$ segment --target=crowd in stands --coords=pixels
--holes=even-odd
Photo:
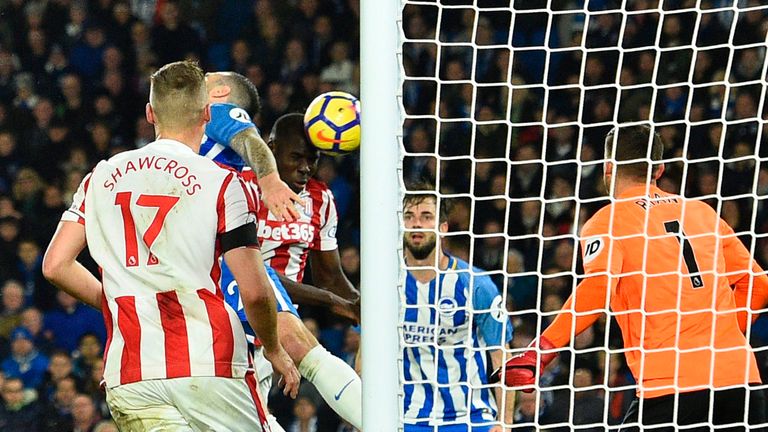
[[[472,194],[476,200],[457,199],[450,229],[471,234],[448,237],[447,250],[492,273],[501,290],[506,290],[516,329],[515,346],[525,346],[537,331],[536,310],[556,311],[572,289],[579,251],[574,239],[580,225],[605,202],[601,177],[603,138],[615,121],[653,120],[666,144],[667,172],[660,186],[666,190],[708,200],[743,238],[761,264],[768,267],[768,241],[760,234],[768,231],[768,169],[759,158],[768,156],[763,87],[768,10],[758,0],[738,1],[744,11],[715,9],[733,3],[722,0],[669,0],[659,12],[659,0],[627,1],[631,14],[614,11],[624,1],[590,0],[589,11],[603,11],[586,20],[583,0],[497,0],[443,0],[442,5],[408,4],[403,11],[405,81],[401,101],[409,118],[404,122],[405,181],[436,180],[442,194]],[[262,113],[254,119],[265,137],[280,114],[302,111],[316,94],[337,89],[359,94],[359,2],[355,0],[0,0],[0,410],[0,430],[114,431],[99,383],[105,338],[101,315],[52,287],[40,273],[43,252],[81,179],[100,159],[153,141],[153,128],[143,119],[150,74],[163,63],[186,58],[197,59],[208,71],[234,70],[254,81],[262,96]],[[341,264],[353,283],[359,283],[358,160],[355,155],[321,159],[317,176],[330,185],[338,202]],[[576,423],[601,422],[607,405],[609,422],[620,421],[633,392],[559,390],[541,393],[538,414],[552,422],[568,421],[568,404],[578,405]],[[632,383],[620,355],[578,354],[572,371],[569,357],[563,355],[544,377],[552,385],[571,383],[578,388],[605,382],[614,387]],[[335,431],[339,421],[308,386],[295,403],[273,393],[270,402],[279,420],[292,431]],[[352,363],[360,335],[321,310],[301,308],[306,324],[330,350]],[[602,321],[573,342],[580,349],[621,343],[615,328]],[[516,419],[532,419],[538,405],[534,395],[520,394]],[[752,341],[757,347],[768,341],[768,327],[761,318],[753,327]],[[510,6],[512,2],[516,12],[484,9]],[[95,272],[95,265],[85,253],[82,260]],[[541,10],[549,6],[562,11],[554,14]],[[766,356],[760,356],[764,371],[768,371]]]
[[[578,280],[580,252],[576,239],[580,226],[607,201],[601,174],[605,135],[618,122],[652,122],[665,143],[666,172],[658,185],[666,191],[707,200],[733,228],[765,269],[768,265],[768,163],[768,112],[765,105],[767,6],[759,0],[588,1],[586,9],[595,14],[586,19],[585,2],[570,0],[465,1],[454,0],[431,4],[406,4],[403,13],[403,62],[405,75],[403,90],[406,181],[435,180],[443,197],[457,197],[449,231],[465,233],[447,237],[449,251],[490,272],[500,289],[506,291],[515,329],[514,347],[525,347],[553,317],[538,318],[537,311],[558,311]],[[538,407],[543,422],[601,423],[604,418],[613,425],[621,421],[633,392],[562,390],[542,393]],[[615,387],[634,383],[621,357],[591,352],[577,355],[571,368],[571,356],[563,355],[543,376],[546,385],[584,387],[597,384]],[[603,320],[574,340],[574,348],[621,347],[621,334],[612,322]],[[536,395],[521,394],[515,418],[530,421],[536,412]],[[752,327],[751,344],[760,347],[768,343],[767,318],[762,318]],[[763,372],[768,374],[768,357],[763,350],[758,356]],[[514,11],[504,9],[513,3]]]
[[[2,304],[0,318],[0,431],[113,431],[100,383],[105,333],[101,312],[88,308],[49,284],[41,275],[41,259],[60,218],[84,175],[100,160],[119,152],[143,146],[154,140],[153,127],[143,118],[151,73],[166,62],[194,58],[208,71],[237,71],[252,80],[262,96],[262,111],[254,120],[266,138],[274,121],[283,114],[303,111],[315,95],[335,89],[359,94],[358,1],[194,0],[0,0],[0,283]],[[337,159],[323,158],[317,176],[330,185],[337,199],[340,220],[339,235],[342,266],[354,283],[359,281],[358,160],[355,155]],[[336,431],[340,422],[310,385],[303,388],[298,403],[278,397],[272,404],[282,424],[296,431]],[[338,320],[321,310],[301,308],[307,324],[331,351],[352,363],[359,344],[359,334],[348,330],[350,322]],[[80,258],[93,272],[98,269],[86,253]]]

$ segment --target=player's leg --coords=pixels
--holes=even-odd
[[[362,421],[361,402],[361,382],[359,377],[349,365],[322,347],[297,316],[287,313],[278,313],[278,333],[282,345],[297,365],[301,375],[314,384],[318,391],[329,406],[343,418],[360,430]]]
[[[619,430],[621,432],[638,432],[643,429],[643,426],[651,426],[657,424],[667,423],[671,422],[673,417],[672,413],[674,408],[674,396],[670,395],[656,398],[650,398],[642,399],[635,397],[629,407]],[[675,428],[668,428],[658,429],[654,428],[653,431],[671,432]]]
[[[245,378],[199,377],[180,378],[164,381],[168,393],[180,411],[195,431],[214,431],[249,432],[270,431],[266,415],[266,405],[257,391],[257,383],[253,372],[248,372]]]
[[[756,389],[754,390],[750,390],[749,413],[748,421],[750,425],[758,425],[768,423],[768,401],[764,389]],[[764,426],[758,429],[750,429],[753,430],[766,431],[768,428]]]
[[[276,274],[267,268],[275,293],[277,306],[278,334],[282,346],[294,361],[301,375],[313,384],[326,402],[337,414],[360,430],[362,426],[362,388],[360,378],[349,365],[326,350],[319,343],[299,318],[298,313],[285,289]]]
[[[145,432],[161,432],[170,430],[186,432],[194,430],[166,393],[162,385],[163,380],[150,380],[120,386],[106,390],[106,400],[113,418],[120,431]]]
[[[702,390],[698,391],[679,393],[676,409],[676,424],[681,426],[681,430],[700,432],[705,432],[711,430],[709,426],[702,426],[693,428],[689,427],[683,429],[684,426],[709,422],[710,402],[714,394],[709,390]]]
[[[744,425],[745,417],[744,409],[748,406],[747,419],[749,425],[755,425],[762,424],[766,422],[765,410],[766,406],[766,402],[763,390],[748,390],[744,388],[737,388],[735,389],[722,390],[715,392],[713,422],[715,425],[740,424]],[[719,429],[725,431],[741,431],[745,430],[745,426],[734,426],[734,427]],[[747,391],[749,391],[749,398],[748,405],[746,399]],[[763,429],[749,429],[752,430],[765,430]]]

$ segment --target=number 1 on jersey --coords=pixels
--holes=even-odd
[[[683,256],[689,273],[691,273],[691,282],[694,288],[699,288],[703,287],[703,279],[699,274],[699,269],[693,249],[691,244],[684,232],[681,229],[679,220],[664,222],[666,232],[677,236],[683,247]]]
[[[163,226],[164,220],[172,208],[178,201],[180,197],[165,195],[156,195],[140,194],[135,204],[142,207],[156,207],[157,211],[151,223],[142,237],[144,243],[149,251],[149,256],[147,265],[153,265],[158,263],[157,259],[151,251],[151,247],[158,236]],[[132,192],[117,192],[114,204],[120,206],[124,227],[124,234],[126,255],[125,262],[127,267],[133,267],[138,266],[138,243],[135,222],[131,210]]]

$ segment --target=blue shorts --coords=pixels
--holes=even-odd
[[[436,426],[422,425],[404,424],[404,432],[489,432],[494,425],[473,426],[465,424],[459,424]]]
[[[243,325],[247,335],[254,336],[254,332],[248,323],[247,319],[240,297],[238,286],[231,272],[223,261],[221,264],[222,274],[221,279],[225,300],[237,313]],[[266,271],[273,289],[276,299],[277,312],[289,312],[299,318],[299,315],[297,310],[279,278],[277,272],[270,267],[265,265]]]

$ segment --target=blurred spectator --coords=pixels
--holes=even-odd
[[[338,41],[331,46],[330,53],[331,63],[327,67],[323,69],[320,75],[321,81],[331,83],[334,88],[344,91],[355,92],[352,81],[353,75],[353,64],[349,57],[349,49],[348,44],[342,41]]]
[[[6,211],[10,212],[17,215],[15,217],[11,215],[0,216],[0,275],[3,279],[11,277],[15,274],[16,254],[20,229],[20,215],[13,208],[12,202],[5,197],[0,196],[0,206],[7,204]]]
[[[359,286],[360,278],[360,258],[358,249],[354,245],[349,245],[341,248],[339,253],[341,265],[344,273],[354,286]]]
[[[18,154],[16,137],[9,131],[0,131],[0,179],[2,179],[2,183],[0,183],[0,191],[4,192],[8,192],[10,185],[7,180],[10,179],[15,178],[17,173],[21,166],[21,159]]]
[[[12,52],[4,50],[0,50],[0,100],[5,101],[12,100],[15,95],[14,82],[15,73],[21,66],[20,62],[17,56]]]
[[[17,208],[27,220],[32,219],[36,216],[39,207],[43,189],[45,184],[37,172],[30,168],[21,168],[13,185],[13,198],[17,204]]]
[[[101,419],[98,413],[91,397],[84,394],[79,394],[72,400],[72,407],[73,429],[74,432],[93,432],[96,426]]]
[[[84,32],[86,25],[86,20],[88,16],[87,7],[84,2],[76,1],[71,4],[69,11],[69,19],[65,27],[65,44],[70,48],[75,45],[76,42],[80,40]]]
[[[537,395],[541,393],[532,393],[518,392],[515,407],[514,424],[530,423],[530,426],[523,426],[515,429],[524,432],[533,432],[538,429],[533,425],[537,420],[541,423],[545,423],[547,408],[546,401],[543,397],[537,401]]]
[[[298,39],[291,39],[287,44],[285,50],[285,58],[280,73],[280,77],[281,81],[290,85],[294,85],[298,83],[308,68],[304,46],[302,42]]]
[[[80,339],[74,366],[75,366],[75,373],[82,379],[86,380],[91,376],[91,372],[98,366],[98,362],[102,361],[102,346],[99,339],[96,335],[89,333],[85,333]]]
[[[85,98],[83,93],[82,82],[77,74],[72,73],[63,75],[58,82],[62,98],[62,106],[58,109],[63,112],[62,119],[75,130],[82,130],[85,126],[90,116]]]
[[[17,327],[12,331],[10,336],[11,346],[11,356],[2,362],[2,369],[6,377],[16,377],[22,380],[25,388],[36,389],[42,384],[45,373],[48,367],[49,359],[38,351],[34,344],[33,337],[29,330],[23,327]]]
[[[295,400],[293,411],[295,419],[287,428],[287,432],[318,432],[319,430],[317,426],[317,407],[313,401],[306,397],[299,397]]]
[[[160,4],[160,21],[153,26],[151,31],[152,51],[157,54],[157,62],[161,65],[191,57],[202,58],[202,52],[203,44],[197,32],[187,23],[182,20],[179,9],[179,3],[175,0],[166,0]]]
[[[81,338],[86,334],[95,334],[103,345],[106,335],[103,318],[100,313],[79,302],[73,297],[62,291],[58,291],[56,297],[59,307],[45,315],[45,329],[53,335],[55,347],[70,353],[75,351]]]
[[[40,411],[38,403],[24,391],[24,385],[20,378],[10,377],[5,379],[0,388],[3,403],[0,407],[0,430],[8,432],[30,432],[38,430],[38,426],[40,418]]]
[[[602,422],[604,409],[604,399],[597,394],[598,390],[593,389],[589,390],[582,390],[583,388],[595,385],[593,374],[589,369],[582,368],[574,370],[573,377],[574,394],[572,411],[573,413],[573,425],[581,425],[598,424]],[[605,429],[599,425],[591,428],[578,429],[593,432],[603,431]]]
[[[54,351],[50,356],[48,368],[42,383],[38,389],[38,396],[41,401],[47,403],[53,401],[58,384],[64,379],[74,377],[72,360],[66,352],[62,351]]]
[[[536,307],[536,299],[538,287],[538,278],[534,275],[519,275],[526,271],[525,268],[524,256],[521,252],[515,249],[509,249],[507,252],[506,271],[507,275],[507,285],[506,287],[508,295],[512,298],[515,306],[515,310],[531,309]]]
[[[502,269],[505,247],[505,238],[502,234],[503,226],[497,221],[502,219],[492,220],[487,221],[484,225],[482,233],[483,235],[479,242],[479,247],[476,251],[475,264],[483,270],[489,271]]]
[[[754,43],[759,43],[765,40],[766,34],[765,16],[766,14],[764,9],[752,8],[754,9],[739,13],[733,40],[734,44],[739,45],[744,45]],[[745,3],[752,7],[761,5],[760,0],[751,0]]]
[[[338,175],[337,167],[333,159],[328,157],[321,157],[317,167],[316,177],[321,181],[327,184],[333,193],[335,200],[337,213],[340,221],[344,221],[352,199],[352,188],[349,184],[343,177]]]
[[[0,337],[9,340],[11,333],[21,322],[21,314],[26,301],[23,287],[18,281],[12,280],[7,280],[2,287],[2,311],[0,311]]]
[[[631,373],[625,365],[624,360],[622,355],[618,353],[611,354],[606,368],[608,375],[608,382],[609,389],[614,389],[624,387],[624,389],[613,390],[609,392],[608,421],[611,425],[620,424],[623,420],[624,414],[626,413],[634,396],[634,391],[630,388],[625,388],[631,386],[634,382]]]
[[[43,314],[37,307],[28,307],[22,311],[20,325],[28,330],[33,337],[34,343],[39,350],[47,355],[52,350],[52,346],[50,338],[43,330]]]
[[[41,421],[43,425],[43,430],[58,431],[63,431],[72,430],[73,426],[72,410],[73,406],[73,402],[78,393],[75,379],[71,377],[67,377],[60,380],[56,385],[56,389],[52,400],[45,404],[42,410],[42,416]]]
[[[85,83],[90,84],[96,82],[100,77],[103,69],[102,60],[103,54],[106,47],[106,40],[103,25],[93,20],[92,22],[86,24],[84,28],[84,33],[80,40],[73,46],[70,54],[69,61],[72,67],[79,75],[83,77]]]
[[[35,219],[28,221],[33,231],[36,244],[47,244],[55,231],[58,225],[61,215],[66,208],[60,187],[56,185],[49,185],[44,188],[41,206],[38,214]],[[39,282],[47,285],[48,281],[42,280]],[[45,294],[53,297],[52,291]],[[52,305],[53,301],[48,301],[48,305]],[[44,302],[39,306],[45,306]],[[37,281],[35,285],[39,286]]]
[[[96,411],[100,414],[102,418],[110,418],[110,412],[106,400],[106,394],[102,387],[104,361],[100,358],[95,360],[90,370],[89,375],[85,378],[82,390],[92,398],[96,407]]]
[[[51,301],[55,294],[56,290],[42,275],[42,261],[43,257],[42,252],[38,244],[33,239],[23,239],[18,244],[17,278],[23,283],[26,298],[28,302],[38,305],[43,309],[48,310],[53,307],[53,302]]]
[[[342,350],[343,354],[342,359],[351,366],[355,368],[356,357],[360,348],[360,338],[361,336],[359,330],[352,327],[346,329],[344,337],[344,344]]]
[[[226,69],[245,75],[247,72],[252,56],[251,49],[247,41],[242,39],[238,39],[233,41],[230,48],[230,65]]]

